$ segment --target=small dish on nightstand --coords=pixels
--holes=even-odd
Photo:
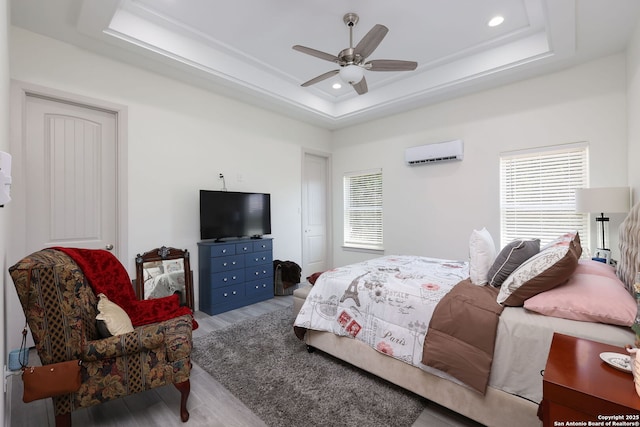
[[[631,360],[630,356],[624,354],[612,352],[604,352],[600,354],[600,358],[606,363],[614,368],[627,373],[632,373],[632,369]]]

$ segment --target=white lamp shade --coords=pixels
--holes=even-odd
[[[362,80],[364,74],[364,70],[360,67],[356,65],[348,65],[341,68],[339,74],[340,78],[345,82],[351,84],[356,84]]]
[[[630,187],[608,187],[606,188],[588,188],[576,189],[575,196],[576,212],[589,213],[625,213],[629,211],[630,207]]]

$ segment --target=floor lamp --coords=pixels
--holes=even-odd
[[[606,188],[587,188],[577,189],[575,194],[576,212],[587,213],[601,213],[596,219],[598,238],[596,257],[603,259],[608,263],[611,259],[611,254],[607,241],[609,234],[609,218],[604,215],[606,213],[625,213],[629,211],[630,207],[630,187],[608,187]]]

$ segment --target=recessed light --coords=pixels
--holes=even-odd
[[[493,27],[494,27],[498,26],[504,22],[504,17],[498,15],[494,17],[488,22],[488,26]]]
[[[333,89],[337,89],[336,90],[341,88],[343,86],[339,83],[337,82],[333,84],[332,87]]]

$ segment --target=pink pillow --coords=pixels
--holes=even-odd
[[[617,278],[615,268],[607,264],[601,262],[590,260],[581,259],[575,271],[575,273],[593,274],[596,275],[608,277],[615,279]]]
[[[629,294],[624,285],[615,275],[611,277],[607,275],[581,273],[577,270],[570,278],[567,283],[529,298],[524,303],[524,308],[549,316],[581,321],[596,322],[625,326],[632,326],[637,310],[637,304],[633,297]],[[594,266],[580,264],[585,269],[594,268]],[[597,270],[601,272],[606,270]]]

